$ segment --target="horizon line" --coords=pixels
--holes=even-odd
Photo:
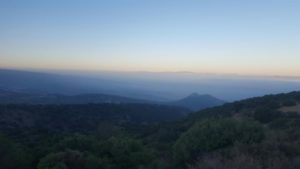
[[[54,74],[61,73],[152,73],[161,74],[165,73],[176,74],[189,74],[200,75],[221,76],[234,76],[238,77],[263,78],[285,79],[294,80],[300,80],[300,75],[275,75],[277,74],[272,75],[268,75],[250,74],[230,73],[207,72],[186,71],[185,70],[175,71],[159,71],[139,70],[98,70],[92,69],[94,70],[82,69],[61,69],[41,68],[21,68],[5,67],[1,67],[0,65],[0,70],[1,70],[22,71],[40,73],[56,73]]]

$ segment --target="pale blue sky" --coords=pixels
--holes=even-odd
[[[269,75],[283,75],[300,76],[300,0],[294,0],[105,0],[85,0],[79,1],[71,0],[0,0],[0,67],[8,68],[33,69],[61,69],[94,70],[145,71],[184,71],[218,73],[227,73]]]

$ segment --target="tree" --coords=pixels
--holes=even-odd
[[[0,167],[4,169],[21,169],[19,168],[25,169],[30,168],[33,160],[31,155],[30,153],[26,152],[24,147],[20,145],[15,143],[11,140],[7,138],[0,134]]]
[[[104,161],[90,154],[85,154],[81,152],[72,150],[67,150],[67,151],[55,153],[52,153],[41,159],[39,163],[37,168],[40,169],[99,169],[104,168],[108,166],[108,163],[104,163]]]
[[[272,109],[268,107],[263,107],[265,108],[260,108],[255,111],[253,117],[254,115],[254,119],[260,122],[264,123],[268,123],[283,116],[282,113],[277,110]]]
[[[108,159],[109,157],[114,165],[114,168],[129,168],[131,169],[146,168],[152,164],[154,160],[154,151],[146,147],[139,141],[134,139],[124,137],[120,137],[118,138],[114,137],[110,139],[103,145],[103,149],[106,149],[106,152],[104,152],[107,156]]]
[[[197,123],[180,137],[176,142],[173,149],[174,155],[174,160],[179,163],[177,164],[183,166],[185,162],[193,159],[197,157],[203,153],[212,151],[234,145],[237,142],[249,144],[254,143],[261,141],[264,137],[264,133],[261,126],[257,123],[252,121],[240,121],[233,119],[212,119],[208,120],[205,120]]]

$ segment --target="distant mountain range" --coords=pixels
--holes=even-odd
[[[136,99],[132,98],[113,95],[101,94],[86,94],[74,95],[52,94],[35,94],[31,93],[19,92],[12,91],[0,89],[0,104],[56,104],[60,105],[65,104],[83,104],[96,103],[94,104],[105,103],[117,104],[128,103],[137,103],[152,104],[156,104],[174,106],[187,108],[194,111],[221,105],[226,102],[209,95],[201,95],[194,93],[182,99],[176,101],[168,102],[158,102]]]
[[[115,95],[127,97],[128,96],[144,100],[144,99],[165,101],[165,99],[159,99],[156,94],[152,91],[144,90],[139,87],[145,85],[139,85],[137,86],[127,82],[131,80],[123,80],[113,79],[109,77],[103,76],[82,75],[78,74],[58,73],[49,73],[29,71],[16,70],[0,69],[0,89],[17,92],[26,93],[32,93],[40,95],[41,94],[46,95],[55,93],[65,95],[76,95],[90,93],[101,93],[111,95]]]
[[[125,97],[112,95],[102,94],[86,94],[74,95],[52,94],[42,94],[24,93],[5,90],[0,90],[0,103],[3,104],[78,104],[99,103],[110,103],[114,104],[127,103],[147,103],[148,101],[141,100]]]
[[[104,77],[93,78],[91,77],[76,75],[63,75],[57,74],[12,70],[0,69],[0,104],[76,104],[99,103],[110,103],[114,104],[129,103],[140,103],[155,104],[184,107],[194,111],[221,105],[225,102],[210,95],[202,95],[194,93],[184,98],[178,100],[172,99],[162,99],[156,96],[155,91],[140,89],[146,84],[138,82],[134,85],[131,84],[130,80],[120,81],[108,79]],[[168,97],[166,92],[165,96]]]
[[[90,93],[94,94],[97,93],[120,96],[159,102],[170,102],[183,97],[188,94],[195,92],[202,94],[208,94],[225,100],[231,102],[243,99],[269,94],[273,94],[299,90],[300,81],[294,80],[268,78],[264,77],[250,77],[236,76],[214,75],[186,73],[158,72],[112,72],[98,71],[94,72],[78,71],[59,71],[43,70],[35,71],[0,69],[0,89],[12,91],[40,94],[51,94],[76,95]]]

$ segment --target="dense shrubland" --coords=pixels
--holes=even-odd
[[[273,95],[226,104],[223,106],[207,109],[190,115],[184,119],[171,122],[149,123],[142,121],[132,121],[127,117],[123,118],[122,113],[118,114],[112,118],[108,113],[105,121],[97,114],[98,110],[94,112],[90,109],[97,107],[75,107],[81,109],[76,111],[69,106],[49,109],[44,107],[29,106],[25,108],[21,106],[0,106],[1,121],[0,150],[0,168],[9,169],[127,169],[234,169],[300,169],[300,117],[299,112],[283,112],[279,109],[283,107],[294,106],[300,103],[300,92],[294,92],[287,94]],[[41,123],[24,127],[20,124],[32,124],[33,119],[38,120],[39,113],[50,114],[49,118],[43,117],[45,124]],[[34,112],[32,116],[19,116],[27,111]],[[84,115],[85,108],[88,116]],[[64,118],[59,115],[60,110]],[[14,112],[8,116],[7,112]],[[149,108],[144,110],[150,112]],[[57,113],[52,115],[53,111]]]

